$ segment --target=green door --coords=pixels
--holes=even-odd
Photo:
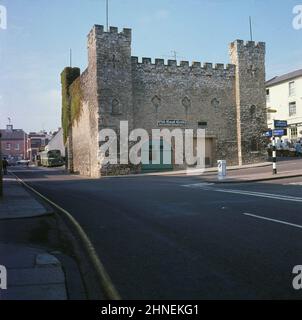
[[[156,172],[173,170],[171,145],[165,142],[161,139],[162,140],[154,140],[147,143],[142,147],[142,172],[146,173],[147,172]]]

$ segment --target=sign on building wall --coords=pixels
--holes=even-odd
[[[186,125],[186,121],[184,120],[170,119],[168,120],[161,120],[157,122],[157,125],[160,126],[182,126]]]
[[[275,129],[273,130],[269,130],[263,133],[263,136],[268,137],[273,137],[271,136],[279,137],[286,136],[287,134],[287,129]]]
[[[287,120],[274,120],[274,127],[277,128],[286,128],[288,125]]]

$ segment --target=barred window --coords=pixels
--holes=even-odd
[[[292,138],[297,138],[297,133],[298,133],[297,131],[297,127],[293,127],[290,129],[291,137]]]
[[[297,115],[296,114],[296,102],[293,102],[289,103],[289,116]]]

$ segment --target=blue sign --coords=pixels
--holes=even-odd
[[[269,130],[263,133],[263,136],[266,137],[273,137],[271,136],[279,137],[287,135],[287,129],[275,129],[273,130]]]
[[[269,130],[265,132],[263,134],[264,137],[272,137],[272,130]]]
[[[285,129],[275,129],[272,131],[272,135],[275,136],[280,136],[278,137],[282,136],[287,135],[287,130]]]
[[[277,128],[287,128],[288,125],[287,120],[274,120],[274,127]]]

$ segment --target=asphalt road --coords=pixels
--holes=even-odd
[[[50,199],[71,213],[82,226],[94,245],[100,258],[121,295],[125,299],[302,299],[302,290],[294,290],[292,286],[293,275],[292,270],[295,265],[302,265],[302,178],[288,179],[262,183],[215,185],[202,183],[199,177],[152,176],[93,179],[67,175],[57,170],[15,168],[15,173]]]

